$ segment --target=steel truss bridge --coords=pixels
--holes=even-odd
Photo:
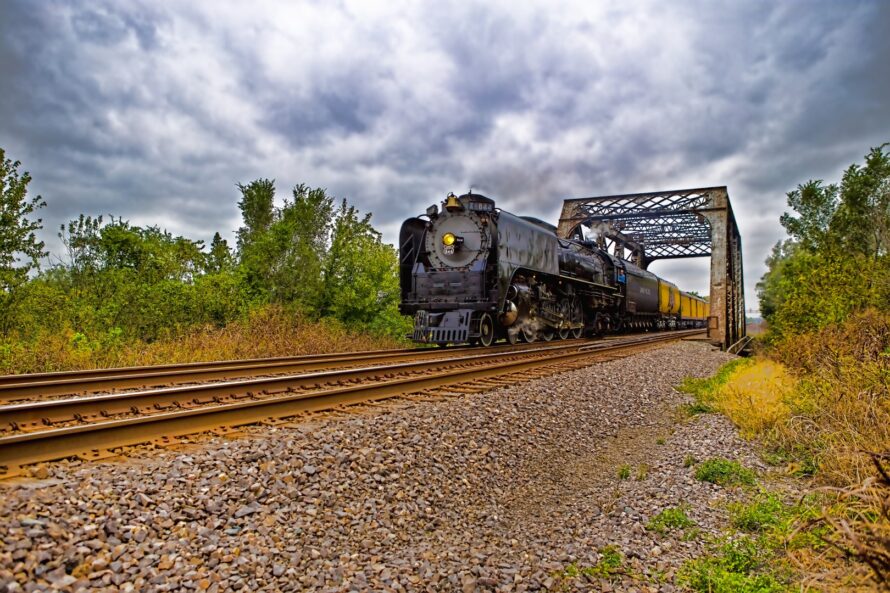
[[[588,239],[594,237],[601,247],[609,250],[617,256],[629,259],[645,269],[655,260],[710,256],[710,316],[708,322],[708,337],[725,350],[745,336],[745,311],[741,239],[725,186],[570,199],[564,201],[557,234],[564,238],[583,238],[586,226]]]

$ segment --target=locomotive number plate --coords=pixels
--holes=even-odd
[[[455,253],[455,249],[454,245],[450,245],[448,246],[443,246],[443,250],[444,254],[448,255],[452,255]]]

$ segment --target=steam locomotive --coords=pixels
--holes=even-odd
[[[623,259],[619,259],[590,241],[559,239],[554,226],[532,217],[518,216],[495,208],[495,202],[485,196],[469,193],[458,197],[450,193],[441,206],[431,205],[424,216],[405,220],[400,230],[400,312],[414,316],[413,341],[441,345],[467,343],[488,346],[500,338],[513,343],[616,332],[625,329],[666,329],[704,327],[708,314],[708,303],[696,296],[681,292],[675,285]]]

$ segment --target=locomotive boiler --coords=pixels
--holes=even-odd
[[[627,261],[619,259],[590,242],[560,239],[552,225],[531,217],[520,217],[496,208],[493,200],[481,195],[470,193],[457,197],[450,193],[442,205],[429,206],[424,216],[405,220],[399,233],[401,313],[414,316],[413,341],[438,344],[477,343],[486,346],[503,337],[510,342],[561,339],[630,328],[663,328],[703,326],[705,309],[692,311],[696,317],[682,316],[691,312],[691,305],[680,311],[684,296],[691,302],[705,302]]]

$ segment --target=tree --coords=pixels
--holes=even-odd
[[[241,211],[244,224],[237,232],[237,244],[239,251],[243,251],[259,236],[268,231],[274,220],[274,210],[273,206],[275,191],[274,180],[264,179],[257,179],[246,185],[240,183],[236,184],[243,197],[238,201],[238,206]]]
[[[21,163],[6,158],[4,149],[0,148],[0,293],[9,293],[26,281],[29,273],[38,267],[40,259],[48,254],[44,250],[44,242],[37,239],[36,232],[42,229],[42,219],[31,220],[31,216],[36,210],[45,206],[45,201],[39,196],[29,199],[27,195],[27,187],[31,180],[29,172],[17,173]]]
[[[885,144],[872,150],[866,157],[864,166],[853,164],[845,171],[841,184],[842,199],[832,223],[832,230],[841,240],[843,245],[848,252],[860,253],[875,260],[882,256],[886,256],[890,250],[890,153],[884,151],[890,144]]]
[[[322,263],[329,244],[333,210],[333,201],[322,188],[311,188],[301,184],[292,189],[293,200],[286,199],[283,207],[272,211],[272,222],[266,230],[254,232],[240,251],[240,262],[252,294],[282,303],[297,303],[310,312],[315,311],[320,300]]]
[[[210,252],[207,257],[206,270],[209,273],[220,273],[231,268],[233,261],[232,255],[226,240],[222,238],[218,231],[214,235],[210,245]]]
[[[808,250],[815,250],[825,246],[829,235],[829,227],[838,206],[838,186],[834,185],[822,186],[822,180],[811,180],[803,184],[798,185],[797,189],[787,193],[787,203],[797,213],[797,217],[786,212],[780,218],[780,222],[792,239]]]
[[[381,242],[381,234],[370,224],[371,214],[360,217],[358,211],[344,200],[336,213],[330,249],[325,259],[322,314],[340,319],[348,326],[383,334],[397,335],[406,333],[405,319],[400,315],[397,307],[400,294],[398,276],[398,259],[395,248]]]
[[[777,244],[767,261],[768,270],[757,286],[762,312],[775,336],[805,332],[843,321],[853,312],[870,307],[890,310],[890,173],[890,156],[885,149],[890,143],[870,150],[863,165],[853,164],[845,172],[839,185],[824,186],[821,181],[808,181],[787,194],[789,204],[796,214],[784,213],[780,220],[791,238]]]

